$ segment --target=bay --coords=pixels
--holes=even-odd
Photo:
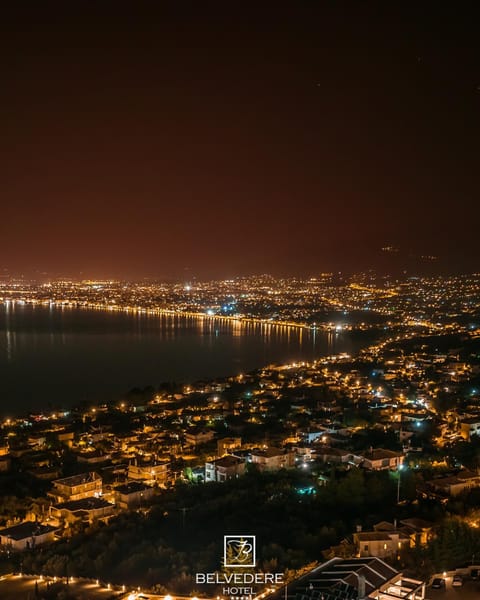
[[[157,386],[163,381],[191,382],[247,372],[271,363],[283,363],[313,359],[328,354],[355,351],[357,346],[348,335],[300,328],[208,318],[105,311],[91,309],[10,303],[0,304],[0,414],[7,415],[26,411],[71,406],[81,401],[96,402],[116,400],[133,387]]]

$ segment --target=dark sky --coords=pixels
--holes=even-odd
[[[480,62],[478,23],[468,3],[300,1],[282,2],[149,2],[99,2],[26,2],[0,15],[0,199],[0,268],[16,273],[44,272],[76,276],[171,277],[182,279],[255,273],[302,274],[408,264],[414,270],[418,255],[439,255],[438,262],[418,261],[418,269],[480,269],[477,233],[479,220]],[[399,246],[399,253],[381,253],[384,245]]]

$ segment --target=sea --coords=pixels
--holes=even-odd
[[[327,355],[358,350],[359,346],[348,333],[339,333],[262,323],[246,323],[226,319],[162,314],[132,313],[50,305],[36,305],[9,302],[0,304],[0,414],[4,416],[61,408],[67,408],[83,402],[94,403],[117,400],[133,388],[155,387],[164,382],[189,383],[248,372],[269,364],[311,360]]]

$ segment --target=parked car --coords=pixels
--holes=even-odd
[[[440,589],[445,588],[445,579],[441,578],[434,578],[431,584],[431,587],[434,589]]]
[[[476,569],[472,569],[470,575],[473,580],[475,580],[479,579],[479,569],[475,568]]]
[[[462,576],[457,574],[458,575],[454,575],[452,583],[452,586],[457,587],[459,587],[463,585],[463,580]]]

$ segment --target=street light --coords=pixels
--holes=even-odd
[[[397,491],[397,504],[399,504],[400,500],[400,490],[401,476],[401,472],[404,468],[403,462],[398,465],[397,471],[398,471]]]

